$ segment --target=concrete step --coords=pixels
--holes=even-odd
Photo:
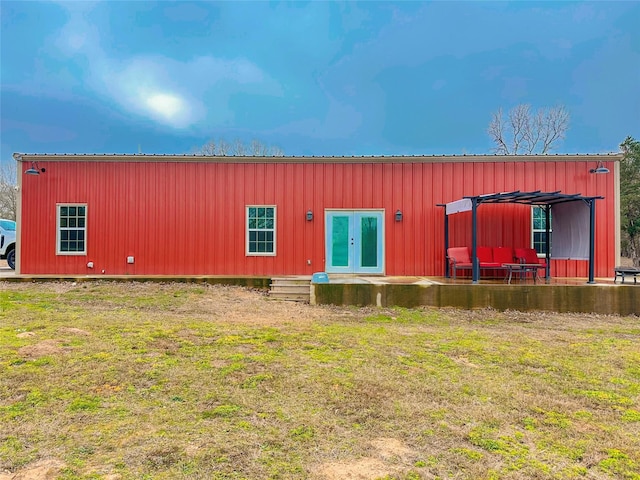
[[[310,285],[273,285],[272,283],[270,291],[272,292],[285,293],[305,293],[309,294],[310,290]]]
[[[284,285],[310,285],[311,281],[310,279],[304,279],[306,278],[301,279],[295,278],[272,278],[272,286],[273,284]]]
[[[282,300],[308,302],[310,301],[310,278],[297,278],[283,277],[281,278],[273,278],[271,284],[270,297]]]
[[[293,293],[288,293],[270,292],[269,295],[271,298],[280,300],[289,301],[293,301],[309,303],[310,301],[310,293],[304,293],[299,294]]]

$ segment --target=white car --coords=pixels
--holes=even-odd
[[[16,236],[16,221],[10,220],[0,219],[0,259],[6,259],[8,264],[11,269],[15,269],[15,258]]]

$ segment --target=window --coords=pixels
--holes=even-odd
[[[276,255],[276,206],[247,206],[247,255]]]
[[[547,222],[545,209],[544,207],[534,206],[532,209],[532,247],[536,250],[539,255],[546,255],[546,224]],[[549,219],[549,233],[551,233],[551,213]]]
[[[64,204],[62,205],[57,205],[57,254],[68,255],[81,255],[86,254],[86,217],[87,205]]]

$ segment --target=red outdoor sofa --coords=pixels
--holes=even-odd
[[[508,268],[503,265],[517,263],[531,265],[537,265],[537,268],[546,270],[547,265],[545,261],[538,258],[536,250],[532,248],[490,247],[477,247],[476,250],[480,271],[485,270],[496,270]],[[456,279],[458,270],[470,270],[473,268],[470,249],[468,246],[462,247],[450,247],[447,251],[447,259],[454,279]]]

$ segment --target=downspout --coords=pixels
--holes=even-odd
[[[613,165],[614,199],[614,243],[615,247],[614,254],[614,265],[621,265],[621,222],[620,175],[620,160],[616,160]]]
[[[546,283],[550,283],[550,261],[551,257],[550,252],[550,248],[551,244],[550,239],[551,208],[551,204],[546,204],[545,209],[546,223],[545,221],[546,227],[545,242],[546,262],[545,277]]]
[[[594,278],[594,267],[595,245],[595,199],[589,199],[590,213],[590,226],[589,249],[589,264],[588,271],[589,278],[587,283],[591,284],[595,283]]]
[[[474,197],[471,199],[472,203],[472,249],[471,253],[472,257],[472,283],[477,284],[479,280],[479,264],[477,256],[477,199],[478,198]]]
[[[19,153],[13,153],[13,158],[17,163],[16,167],[17,193],[16,216],[16,241],[15,252],[16,256],[15,261],[15,274],[20,276],[21,270],[21,239],[22,217],[22,179],[23,175],[22,168],[23,155]]]
[[[449,222],[448,215],[446,211],[446,204],[444,207],[445,218],[444,216],[444,237],[445,269],[445,278],[450,278],[450,268],[447,256],[448,252],[449,244]]]

